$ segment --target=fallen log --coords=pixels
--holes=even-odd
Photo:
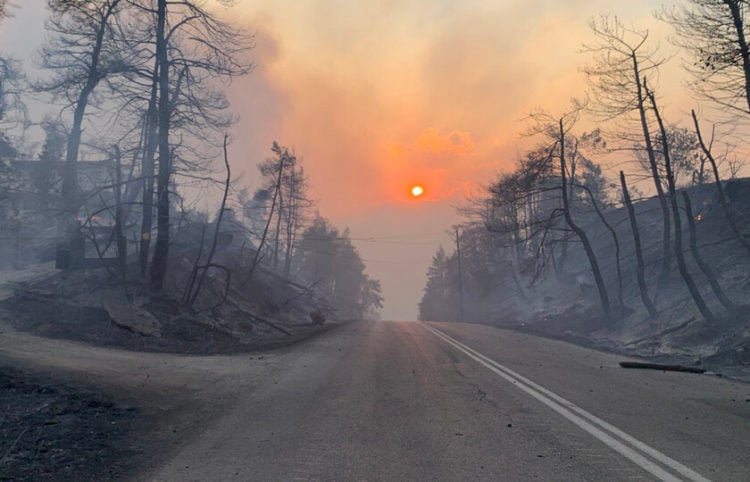
[[[644,369],[649,369],[667,371],[672,371],[692,373],[702,374],[706,372],[706,369],[681,365],[675,365],[641,362],[630,362],[624,361],[618,364],[623,368]]]

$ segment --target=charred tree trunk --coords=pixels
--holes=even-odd
[[[584,190],[588,195],[597,215],[611,235],[615,246],[615,253],[616,269],[618,281],[618,301],[620,308],[624,307],[623,294],[623,280],[620,257],[620,246],[618,237],[616,232],[601,211],[592,192],[587,186],[579,185],[574,186]]]
[[[683,251],[682,228],[678,204],[675,192],[676,192],[674,177],[671,165],[669,146],[665,129],[653,92],[649,91],[644,82],[644,88],[651,102],[653,109],[661,134],[661,138],[666,172],[669,189],[671,206],[675,229],[675,254],[677,258],[679,272],[688,288],[693,300],[703,317],[708,321],[716,321],[716,317],[707,305],[698,288],[693,278],[688,271]]]
[[[651,318],[656,318],[658,315],[655,305],[648,295],[648,290],[645,279],[645,269],[639,231],[633,205],[629,193],[623,171],[620,171],[620,179],[625,203],[627,208],[634,240],[637,268],[637,278],[639,289],[641,299]]]
[[[289,179],[290,185],[286,221],[286,243],[284,271],[286,278],[289,278],[291,271],[292,256],[294,247],[294,233],[296,226],[297,208],[299,200],[297,198],[296,174],[294,166],[292,166]]]
[[[725,308],[731,312],[736,309],[736,305],[728,298],[719,284],[715,275],[708,264],[704,260],[700,254],[697,244],[697,235],[694,217],[690,198],[687,192],[682,191],[685,207],[689,230],[689,244],[691,253],[696,263],[708,280],[710,286],[716,297]]]
[[[280,192],[285,158],[282,156],[280,159],[280,166],[277,178],[271,207],[266,224],[254,256],[245,278],[241,285],[243,288],[252,277],[254,271],[260,262],[262,251],[265,245],[270,227],[274,214]]]
[[[126,283],[127,279],[127,248],[126,239],[123,233],[123,213],[122,190],[122,176],[121,153],[118,145],[114,145],[115,163],[115,182],[115,233],[117,249],[117,255],[118,265],[123,282]]]
[[[122,165],[121,154],[119,146],[115,144],[114,148],[115,164],[115,223],[114,236],[116,237],[117,259],[119,271],[122,280],[124,292],[127,300],[131,300],[132,298],[129,292],[127,281],[127,240],[123,232],[124,218],[125,220],[122,186],[123,186],[122,177]]]
[[[696,176],[695,184],[703,184],[706,182],[705,165],[707,159],[704,154],[704,156],[701,156],[699,170]]]
[[[194,269],[191,272],[188,278],[185,289],[183,291],[182,304],[187,306],[195,285],[198,270],[195,268],[200,265],[200,261],[202,257],[205,244],[206,231],[207,225],[206,223],[202,223],[200,240],[194,263],[193,262]]]
[[[66,217],[71,219],[75,217],[78,210],[78,183],[77,164],[82,132],[82,123],[89,95],[91,90],[86,86],[82,91],[74,112],[73,123],[67,144],[65,168],[62,181],[62,193]]]
[[[157,127],[158,123],[157,112],[157,98],[159,83],[158,61],[153,72],[153,77],[149,103],[147,110],[144,129],[145,137],[141,171],[143,178],[143,187],[140,250],[140,269],[142,278],[146,278],[148,270],[148,261],[150,253],[151,239],[151,234],[153,223],[154,179],[154,167],[155,153],[157,146]]]
[[[76,227],[75,219],[80,205],[77,166],[83,129],[82,125],[89,100],[95,88],[104,77],[100,67],[100,60],[106,32],[108,28],[109,20],[114,13],[120,0],[114,0],[108,6],[101,16],[93,41],[90,60],[86,73],[86,79],[76,100],[71,129],[66,148],[66,157],[65,168],[62,178],[62,191],[65,215],[66,230],[70,231]]]
[[[159,121],[158,130],[159,168],[157,182],[157,236],[150,274],[150,286],[153,291],[158,292],[162,290],[166,274],[170,239],[170,218],[169,187],[171,172],[171,155],[169,141],[170,117],[169,68],[166,33],[165,35],[168,0],[158,0],[157,13],[156,46],[156,56],[159,67],[159,96],[158,109]]]
[[[274,269],[278,267],[280,239],[281,233],[281,223],[284,210],[284,202],[282,189],[280,184],[277,189],[278,191],[278,202],[277,220],[275,230],[275,238],[273,254],[273,264]],[[283,177],[283,168],[280,174],[280,179],[284,178]]]
[[[220,229],[231,181],[231,168],[228,160],[227,147],[228,136],[225,134],[223,146],[224,158],[226,173],[225,187],[222,200],[217,218],[213,240],[205,264],[194,268],[194,273],[196,276],[199,270],[201,274],[193,291],[188,293],[188,299],[187,297],[188,306],[192,307],[200,293],[209,269],[213,266],[213,258],[215,254],[220,233]],[[227,286],[225,291],[229,292],[229,286]]]
[[[736,239],[750,252],[750,244],[743,237],[734,221],[730,207],[722,186],[716,161],[712,154],[710,147],[706,145],[703,139],[695,111],[691,109],[691,114],[693,119],[697,137],[702,150],[711,165],[715,180],[715,185],[717,189],[722,207],[727,221]]]
[[[580,239],[590,263],[592,271],[598,291],[603,312],[609,323],[612,316],[610,303],[605,284],[600,271],[596,256],[585,231],[576,224],[571,215],[569,209],[566,168],[565,151],[565,134],[562,118],[559,121],[560,148],[561,184],[562,196],[564,207],[563,211],[565,219],[568,225]]]
[[[663,224],[662,241],[662,251],[663,255],[662,268],[659,278],[662,283],[668,279],[671,269],[671,263],[672,253],[670,213],[666,197],[663,188],[658,170],[653,143],[649,129],[646,115],[645,98],[643,90],[648,94],[645,76],[642,80],[643,85],[641,85],[640,72],[637,58],[634,53],[632,58],[633,62],[637,87],[637,94],[638,110],[652,178],[654,183],[662,215]]]
[[[567,258],[569,241],[568,236],[562,236],[562,242],[561,253],[559,263],[553,264],[558,281],[565,282],[564,269]],[[576,184],[576,170],[577,164],[576,159],[578,151],[578,140],[576,139],[573,151],[573,158],[570,163],[570,173],[569,184],[572,186]],[[574,194],[572,189],[569,191],[568,200],[569,206],[572,208],[574,200]]]
[[[66,164],[63,179],[62,190],[66,213],[71,217],[75,217],[78,209],[78,186],[77,165],[81,141],[83,121],[90,97],[102,77],[99,67],[100,58],[105,34],[108,27],[109,18],[113,13],[119,1],[113,1],[102,16],[94,39],[94,43],[91,53],[91,59],[86,76],[86,80],[76,100],[72,126],[66,148]]]

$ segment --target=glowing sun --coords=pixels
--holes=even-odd
[[[414,185],[413,187],[412,185],[410,192],[412,196],[416,198],[421,196],[424,194],[424,190],[423,186],[419,185]]]

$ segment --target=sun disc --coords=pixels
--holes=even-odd
[[[424,193],[424,188],[420,185],[414,185],[411,189],[411,195],[414,197],[418,197],[423,195]]]

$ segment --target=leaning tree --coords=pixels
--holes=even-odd
[[[667,198],[659,172],[654,139],[647,116],[647,97],[643,87],[647,76],[655,76],[664,60],[657,57],[655,51],[648,46],[649,32],[626,27],[615,17],[604,16],[590,21],[590,25],[595,41],[584,46],[584,50],[593,56],[593,61],[582,69],[587,76],[591,87],[593,101],[589,108],[603,120],[615,119],[637,124],[637,134],[625,135],[625,143],[642,145],[646,152],[650,174],[657,194],[662,214],[662,247],[663,257],[661,279],[665,280],[669,273],[672,259],[670,214]]]

